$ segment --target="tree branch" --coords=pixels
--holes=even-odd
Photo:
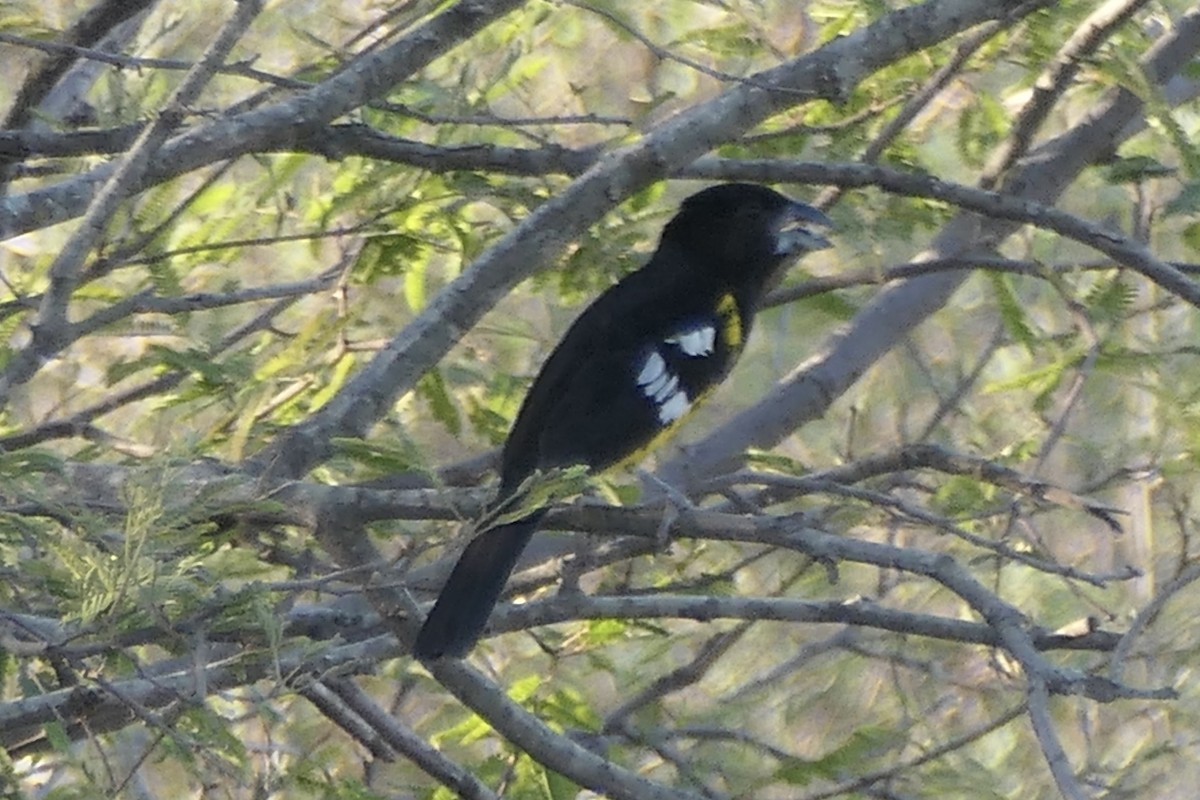
[[[9,358],[0,376],[0,406],[5,405],[12,389],[28,380],[43,364],[73,341],[68,321],[68,308],[84,259],[100,239],[104,228],[122,200],[137,191],[150,167],[150,161],[193,103],[260,10],[262,0],[240,0],[235,11],[193,69],[189,71],[153,122],[144,129],[90,204],[87,212],[49,268],[49,283],[31,330],[31,341]]]
[[[927,275],[885,290],[842,331],[828,341],[808,363],[800,365],[755,406],[740,412],[681,455],[659,464],[658,476],[673,486],[688,491],[706,479],[731,471],[747,448],[770,448],[808,421],[817,418],[871,366],[907,334],[944,305],[966,276],[958,274]],[[1106,157],[1131,130],[1143,105],[1135,95],[1123,89],[1113,91],[1086,119],[1064,134],[1038,148],[1007,174],[1001,192],[1018,205],[1028,200],[1048,206],[1092,162]],[[981,220],[974,214],[963,213],[946,225],[920,260],[969,258],[1012,234],[1016,223],[1003,219]],[[1178,25],[1152,49],[1145,62],[1150,79],[1160,83],[1184,67],[1200,48],[1200,11],[1193,10],[1179,20]],[[1150,271],[1174,285],[1176,269],[1160,273],[1153,266]],[[1139,244],[1132,249],[1138,261],[1145,253]],[[1180,284],[1190,296],[1195,287]]]
[[[797,104],[807,97],[838,99],[876,69],[1020,5],[1014,2],[934,0],[898,10],[851,34],[832,41],[812,53],[756,75],[707,102],[699,104],[660,125],[640,141],[606,157],[553,198],[538,208],[431,300],[423,312],[399,334],[325,406],[253,459],[252,466],[279,476],[299,477],[329,455],[329,441],[336,436],[361,436],[387,411],[396,397],[411,389],[425,372],[516,283],[538,268],[608,209],[637,190],[683,166],[721,142],[728,141],[772,115]]]
[[[523,0],[461,0],[384,48],[368,52],[325,81],[282,101],[203,124],[164,144],[137,183],[130,187],[132,193],[209,164],[248,154],[282,148],[305,131],[318,128],[380,96],[454,46],[469,39],[482,28],[522,5]],[[112,173],[112,165],[103,165],[82,176],[40,191],[9,198],[0,215],[0,240],[78,216],[90,203],[93,195]]]

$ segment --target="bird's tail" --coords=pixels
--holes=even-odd
[[[445,656],[463,658],[476,643],[520,555],[525,548],[546,510],[538,510],[529,516],[485,531],[471,541],[458,560],[417,636],[412,653],[421,660],[431,660]]]

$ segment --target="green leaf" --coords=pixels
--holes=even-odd
[[[236,182],[229,181],[207,185],[199,194],[193,198],[189,209],[189,213],[202,217],[210,216],[217,212],[224,212],[238,196],[239,188]]]
[[[1083,302],[1095,315],[1111,321],[1117,321],[1124,318],[1132,307],[1137,297],[1137,289],[1124,281],[1122,273],[1117,273],[1107,280],[1101,280],[1088,291]]]
[[[414,236],[402,233],[391,233],[370,237],[363,245],[350,272],[351,278],[357,283],[371,285],[383,277],[402,275],[416,263],[423,263],[425,259],[426,245]]]
[[[1139,182],[1151,178],[1163,177],[1175,174],[1177,170],[1150,156],[1139,155],[1130,157],[1119,157],[1113,160],[1105,169],[1105,180],[1110,183],[1117,184]]]
[[[212,355],[204,350],[196,348],[177,350],[159,345],[151,345],[147,350],[156,357],[159,363],[169,368],[192,374],[202,382],[212,387],[221,386],[227,382],[227,373],[221,363],[213,359]]]
[[[32,474],[45,474],[64,475],[65,462],[62,457],[52,452],[35,448],[31,448],[12,452],[0,452],[0,475],[19,477],[26,477]]]
[[[1179,215],[1190,215],[1200,212],[1200,181],[1191,181],[1186,183],[1174,197],[1166,203],[1163,209],[1163,217],[1167,217]]]
[[[988,394],[1018,390],[1028,390],[1036,393],[1035,405],[1044,402],[1060,384],[1067,369],[1078,363],[1078,357],[1065,357],[1047,365],[1020,373],[1014,376],[987,383],[982,390],[984,394]]]
[[[427,299],[427,276],[429,260],[425,258],[409,259],[408,268],[404,270],[403,283],[405,300],[410,309],[414,311],[419,311],[425,306]]]
[[[601,619],[599,620],[588,620],[585,624],[585,635],[588,645],[594,647],[603,647],[609,644],[622,640],[626,637],[629,627],[625,621],[616,619]]]
[[[581,787],[566,777],[551,770],[547,770],[545,774],[546,784],[551,800],[572,800],[580,796]]]
[[[747,465],[756,469],[767,469],[790,475],[802,475],[808,471],[804,464],[791,457],[779,452],[762,450],[755,448],[746,451],[746,459]]]
[[[966,162],[974,168],[982,165],[992,150],[1005,134],[1009,124],[1009,116],[998,99],[988,93],[984,92],[974,95],[975,104],[967,107],[958,118],[957,137],[959,153]]]
[[[491,516],[480,522],[480,531],[527,517],[530,512],[552,504],[560,499],[578,494],[588,487],[590,470],[586,465],[581,464],[568,467],[536,471],[520,485],[515,503],[510,502],[494,510]]]
[[[939,487],[934,496],[932,505],[943,514],[947,516],[956,516],[974,513],[993,501],[995,494],[994,487],[967,476],[951,476]]]
[[[564,686],[538,699],[536,711],[539,718],[558,728],[599,732],[603,725],[603,720],[585,694],[574,687]],[[539,680],[539,688],[545,688]]]
[[[1185,226],[1181,234],[1181,239],[1191,250],[1200,252],[1200,222],[1192,222]]]
[[[842,294],[835,292],[824,292],[804,299],[804,306],[822,312],[839,321],[848,321],[859,311],[859,306]]]
[[[993,290],[1001,320],[1012,337],[1031,351],[1037,342],[1037,338],[1026,316],[1023,303],[1016,297],[1012,283],[1012,276],[995,272],[987,272]]]
[[[775,778],[793,785],[804,786],[817,779],[826,780],[839,780],[851,775],[863,772],[867,763],[880,757],[897,745],[903,743],[903,733],[897,729],[884,727],[870,727],[856,730],[844,744],[821,758],[813,760],[797,758],[788,759],[775,773]]]
[[[744,20],[734,24],[721,27],[686,32],[682,38],[672,41],[669,46],[676,48],[681,45],[695,48],[709,56],[720,55],[727,57],[749,57],[760,52],[762,45],[760,37]]]
[[[370,440],[336,437],[330,441],[335,453],[338,457],[350,459],[359,465],[379,474],[387,474],[426,469],[422,451],[411,440],[402,438],[390,442],[377,438]]]
[[[320,408],[341,390],[352,371],[357,364],[357,360],[352,352],[338,359],[324,386],[312,396],[309,406],[312,411]]]
[[[67,733],[64,725],[60,722],[48,722],[43,729],[47,740],[55,751],[64,755],[70,753],[72,745],[70,738]]]
[[[448,431],[456,437],[460,436],[462,432],[462,421],[457,407],[447,388],[443,373],[437,369],[430,369],[418,382],[416,388],[417,394],[426,400],[435,419],[441,423]]]

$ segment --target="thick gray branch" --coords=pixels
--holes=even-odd
[[[639,189],[675,171],[722,142],[730,140],[778,112],[812,98],[840,99],[871,72],[979,23],[1007,13],[1021,3],[933,0],[892,13],[853,34],[834,40],[813,53],[750,77],[712,100],[693,107],[662,124],[639,141],[604,158],[556,196],[538,208],[434,298],[423,312],[335,397],[307,421],[291,431],[255,459],[258,465],[279,476],[299,477],[327,456],[332,436],[362,436],[448,349],[518,282],[546,262],[611,207]]]
[[[691,488],[707,478],[734,469],[741,454],[751,447],[770,448],[808,421],[817,418],[867,370],[905,336],[946,303],[965,278],[965,274],[946,273],[919,277],[884,291],[841,332],[830,339],[809,362],[801,365],[769,392],[761,402],[737,415],[682,455],[661,465],[660,475],[673,486]],[[1111,154],[1122,139],[1132,133],[1142,104],[1134,94],[1123,89],[1113,91],[1091,114],[1070,131],[1046,143],[1018,163],[1002,187],[1003,193],[1049,206],[1086,166]],[[1002,219],[981,220],[975,214],[959,214],[942,230],[922,259],[936,259],[983,253],[1016,230],[1017,223]],[[1146,61],[1147,77],[1159,84],[1186,66],[1200,49],[1200,10],[1194,10],[1179,20],[1177,27],[1153,48]]]
[[[246,154],[281,148],[305,130],[330,122],[380,96],[454,46],[468,39],[486,25],[520,6],[523,0],[462,0],[392,44],[353,61],[344,70],[319,85],[277,103],[209,123],[181,135],[167,143],[149,165],[143,179],[132,189],[136,191],[206,165]],[[113,169],[109,164],[84,175],[49,188],[10,198],[0,216],[0,239],[59,223],[80,215]]]
[[[0,406],[6,405],[8,396],[13,387],[27,381],[48,359],[72,342],[68,321],[68,306],[84,260],[100,239],[106,224],[116,212],[119,203],[138,190],[154,156],[183,117],[185,110],[194,103],[217,69],[257,15],[261,7],[261,0],[240,0],[233,15],[226,23],[196,65],[187,73],[158,116],[140,134],[90,204],[79,226],[73,232],[49,268],[49,286],[43,297],[35,322],[31,326],[31,341],[13,356],[0,376]]]

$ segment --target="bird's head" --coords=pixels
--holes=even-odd
[[[765,186],[743,183],[728,183],[710,187],[688,197],[683,203],[680,210],[663,230],[663,244],[685,252],[716,269],[772,272],[784,262],[808,252],[831,247],[831,242],[814,228],[830,227],[831,221],[824,213],[813,207],[791,199]]]
[[[801,255],[808,252],[832,247],[832,242],[820,233],[814,230],[814,226],[827,228],[832,226],[832,221],[820,210],[801,202],[789,201],[779,218],[779,227],[776,233],[776,254],[785,257]]]

